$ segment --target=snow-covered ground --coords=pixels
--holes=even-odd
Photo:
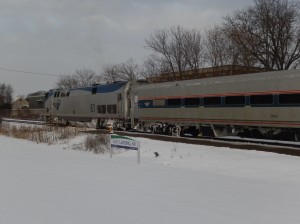
[[[55,145],[37,144],[29,141],[0,136],[0,223],[7,224],[91,224],[95,223],[112,224],[133,224],[137,223],[148,224],[191,224],[195,223],[214,224],[253,224],[300,223],[300,158],[296,157],[263,152],[170,143],[138,138],[141,143],[141,164],[136,163],[136,151],[127,151],[115,154],[111,160],[108,154],[96,154],[88,152],[69,150],[76,141],[80,141],[81,136],[69,143]],[[159,152],[159,156],[155,157],[153,152]]]

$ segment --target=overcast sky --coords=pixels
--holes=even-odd
[[[11,84],[15,92],[15,96],[20,94],[25,95],[40,90],[47,90],[53,88],[58,80],[58,76],[37,75],[7,71],[2,69],[20,70],[39,73],[62,74],[70,74],[78,68],[88,68],[100,73],[103,65],[110,63],[120,63],[132,58],[137,62],[142,62],[150,52],[144,48],[145,44],[144,40],[156,29],[165,29],[179,25],[185,28],[205,29],[221,22],[223,17],[237,9],[241,9],[251,4],[253,0],[116,0],[0,0],[0,83]]]

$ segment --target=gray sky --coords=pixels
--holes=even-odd
[[[142,62],[151,51],[144,48],[144,41],[156,29],[164,29],[179,25],[185,28],[205,29],[221,22],[223,17],[237,9],[241,9],[251,4],[253,0],[145,0],[1,0],[0,5],[0,68],[40,73],[61,74],[70,74],[78,68],[88,68],[100,73],[103,65],[109,63],[120,63],[132,58],[137,62]],[[40,90],[47,90],[54,87],[58,76],[37,75],[7,71],[0,69],[0,83],[11,84],[14,89],[15,95],[31,93]]]

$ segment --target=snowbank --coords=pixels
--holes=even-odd
[[[27,141],[0,136],[0,223],[16,223],[45,224],[61,223],[65,224],[100,223],[110,224],[117,223],[129,224],[138,223],[148,224],[185,223],[231,223],[248,224],[258,223],[269,224],[284,223],[300,223],[300,217],[298,213],[300,205],[300,158],[263,152],[248,151],[161,142],[141,138],[137,138],[141,143],[141,164],[136,164],[136,151],[125,151],[114,154],[111,160],[108,154],[95,154],[81,151],[69,150],[75,142],[82,141],[82,137],[63,145],[52,145],[38,144]],[[159,156],[155,157],[153,152],[159,152]]]

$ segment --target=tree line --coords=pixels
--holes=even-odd
[[[89,69],[77,69],[74,74],[60,78],[57,84],[57,88],[67,88],[98,83],[111,83],[111,82],[132,80],[157,76],[163,73],[169,73],[175,79],[176,74],[180,78],[185,71],[196,71],[204,67],[214,67],[228,65],[237,65],[251,67],[258,67],[268,69],[281,70],[294,69],[299,66],[300,58],[300,16],[299,3],[288,0],[253,0],[252,5],[240,10],[236,10],[232,14],[225,16],[220,24],[203,30],[187,29],[180,26],[155,30],[149,37],[145,39],[145,48],[149,50],[149,54],[142,64],[138,65],[132,57],[125,62],[116,64],[107,64],[103,66],[103,72],[98,75],[93,71]]]
[[[156,29],[145,41],[145,48],[149,50],[149,54],[142,64],[138,65],[132,57],[122,63],[103,65],[103,71],[100,75],[88,68],[76,69],[74,73],[61,77],[57,82],[55,88],[72,88],[82,86],[86,86],[97,83],[110,83],[118,81],[125,81],[158,76],[164,73],[169,73],[175,80],[175,75],[181,77],[185,71],[196,71],[205,67],[215,67],[229,65],[237,65],[251,67],[257,67],[276,70],[282,70],[295,69],[299,67],[300,59],[300,16],[299,3],[291,0],[253,0],[252,5],[240,10],[236,10],[231,14],[224,17],[221,23],[205,30],[189,29],[179,26],[166,29]],[[10,85],[0,84],[0,106],[7,105],[12,101],[13,88]]]

